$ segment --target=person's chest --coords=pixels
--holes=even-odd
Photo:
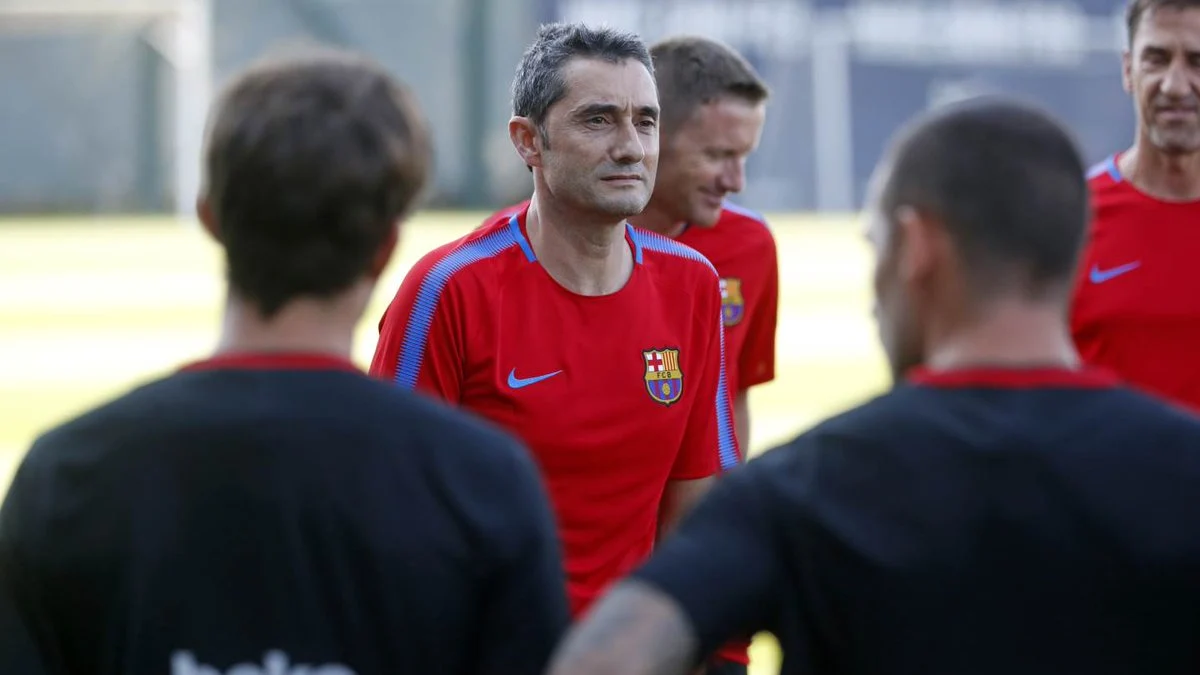
[[[1077,332],[1127,322],[1176,324],[1183,322],[1196,327],[1196,338],[1200,341],[1200,205],[1162,204],[1130,200],[1114,200],[1097,204],[1095,221],[1080,261],[1072,315]]]
[[[637,269],[625,288],[607,297],[583,297],[568,293],[542,273],[523,273],[509,276],[471,320],[460,404],[514,433],[530,447],[545,470],[572,473],[602,471],[636,462],[669,468],[683,442],[708,355],[693,297],[641,270]],[[703,323],[713,329],[714,319]]]
[[[732,237],[716,228],[703,229],[689,228],[678,240],[702,254],[712,263],[720,278],[722,320],[725,327],[725,363],[727,376],[730,382],[737,382],[739,357],[749,336],[751,318],[766,299],[773,283],[773,271],[777,263],[744,238]]]

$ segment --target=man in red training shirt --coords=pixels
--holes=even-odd
[[[644,561],[658,539],[706,489],[722,460],[737,463],[738,452],[724,371],[720,289],[715,269],[702,255],[667,238],[632,228],[625,219],[644,210],[653,186],[657,164],[659,107],[650,57],[644,43],[632,34],[571,24],[544,25],[516,71],[510,135],[517,151],[533,173],[535,189],[531,204],[516,213],[492,218],[483,227],[426,255],[409,272],[385,314],[371,372],[475,412],[519,436],[533,452],[554,504],[563,545],[571,610],[577,617],[606,587]]]
[[[775,341],[778,313],[778,261],[775,241],[763,216],[725,200],[726,196],[744,189],[746,159],[760,141],[769,89],[742,55],[722,43],[702,37],[682,36],[662,40],[650,48],[662,111],[660,167],[651,200],[644,212],[630,219],[635,226],[662,234],[696,249],[713,264],[721,278],[723,320],[725,327],[726,373],[733,398],[735,425],[740,448],[750,448],[748,389],[775,379]],[[498,210],[490,219],[518,212],[529,205],[527,201]]]
[[[733,399],[735,427],[740,448],[749,448],[748,389],[774,379],[776,329],[778,312],[778,265],[775,241],[762,216],[724,200],[728,194],[740,192],[744,186],[746,157],[757,148],[763,127],[769,90],[742,55],[720,42],[701,37],[681,36],[663,40],[650,47],[662,113],[660,166],[651,199],[644,212],[630,219],[637,227],[670,237],[697,250],[712,262],[721,278],[722,311],[725,330],[726,373]],[[720,651],[709,671],[711,675],[745,675],[748,663],[748,641],[739,641]],[[529,201],[499,210],[491,219],[522,211]],[[735,467],[732,455],[722,469]]]
[[[1132,148],[1114,155],[1088,172],[1094,216],[1082,261],[1072,309],[1072,330],[1080,353],[1088,362],[1106,367],[1136,386],[1200,412],[1200,296],[1196,274],[1200,243],[1200,66],[1200,0],[1134,0],[1127,9],[1128,50],[1123,56],[1123,83],[1134,99],[1137,116],[1136,136]]]

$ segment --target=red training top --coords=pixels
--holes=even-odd
[[[1088,179],[1092,197],[1093,219],[1080,266],[1071,315],[1073,336],[1084,361],[1113,371],[1128,384],[1200,411],[1200,264],[1200,202],[1167,202],[1145,195],[1120,175],[1116,154],[1089,171]]]
[[[528,446],[539,465],[553,504],[563,545],[572,612],[577,616],[610,585],[645,560],[654,545],[661,499],[667,481],[705,478],[739,459],[724,371],[719,280],[711,264],[695,251],[672,240],[627,226],[627,240],[636,263],[624,288],[605,296],[578,296],[559,285],[538,262],[526,236],[524,208],[518,214],[501,215],[470,234],[428,253],[411,269],[383,317],[371,373],[469,409],[517,435]]]
[[[779,280],[777,252],[775,241],[763,216],[726,201],[718,222],[711,228],[688,226],[675,240],[694,248],[713,264],[721,278],[724,324],[726,328],[726,370],[732,393],[774,380],[775,372],[775,342],[778,314]]]

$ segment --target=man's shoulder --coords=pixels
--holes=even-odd
[[[690,226],[677,236],[676,240],[694,248],[712,262],[721,276],[754,277],[768,269],[777,266],[777,246],[775,238],[765,218],[759,213],[726,201],[715,223],[708,227]]]
[[[285,424],[293,432],[321,436],[326,430],[337,435],[351,428],[375,441],[356,444],[362,452],[383,448],[385,456],[408,462],[423,454],[440,462],[449,446],[459,460],[491,465],[519,461],[518,442],[499,427],[425,396],[363,373],[331,371],[218,370],[182,371],[152,381],[40,434],[27,458],[32,462],[51,464],[111,460],[118,454],[131,461],[141,452],[157,453],[165,446],[204,436],[207,442],[223,434],[239,434],[262,425]],[[274,401],[259,408],[238,403],[238,393],[270,386],[265,378],[278,378],[276,390],[294,392],[294,396],[273,396]],[[294,443],[295,433],[278,439],[279,443]],[[257,378],[253,385],[239,380],[246,376]],[[315,400],[303,392],[320,391]],[[313,408],[321,408],[326,414],[313,415]]]
[[[489,420],[414,391],[376,379],[373,385],[378,388],[376,415],[395,435],[395,444],[384,452],[389,461],[397,462],[410,469],[417,467],[431,477],[437,476],[437,483],[455,488],[456,498],[479,504],[486,503],[499,514],[511,513],[514,498],[523,496],[516,493],[532,489],[540,474],[530,452],[516,436]]]
[[[729,201],[725,201],[719,218],[715,226],[716,232],[758,245],[774,248],[775,244],[774,237],[767,219],[761,213]]]
[[[894,389],[875,396],[857,405],[826,418],[790,440],[764,452],[753,461],[760,464],[759,472],[786,474],[819,461],[822,455],[831,453],[835,456],[842,449],[851,445],[862,448],[888,442],[893,438],[892,432],[902,421],[910,419],[910,404],[899,390]]]
[[[1101,424],[1127,428],[1131,434],[1147,439],[1159,438],[1167,442],[1177,441],[1188,447],[1200,447],[1200,416],[1178,404],[1136,389],[1125,384],[1110,389],[1112,396],[1105,404],[1109,411],[1107,415],[1103,409],[1096,414]]]
[[[893,388],[887,391],[877,394],[858,404],[829,417],[798,436],[796,440],[802,445],[822,445],[833,439],[855,439],[859,441],[869,441],[885,439],[889,437],[887,430],[897,420],[911,418],[911,413],[914,403],[910,400],[903,388]]]
[[[486,465],[496,460],[503,462],[510,461],[518,445],[515,437],[487,420],[446,404],[442,401],[383,379],[359,373],[344,373],[346,421],[363,429],[376,429],[377,433],[394,441],[393,451],[400,445],[411,448],[413,452],[425,452],[444,461],[481,462]],[[452,461],[445,453],[447,447],[454,449]],[[398,457],[405,453],[390,452]]]
[[[172,373],[139,384],[121,394],[100,403],[43,431],[36,437],[21,463],[21,471],[50,475],[60,466],[72,466],[78,475],[95,475],[94,469],[116,460],[123,461],[136,452],[136,447],[148,445],[148,439],[161,437],[161,432],[187,408],[179,403],[178,373]]]
[[[1103,216],[1109,212],[1106,208],[1115,202],[1120,202],[1130,197],[1136,197],[1137,193],[1121,174],[1118,166],[1119,154],[1114,153],[1089,168],[1086,175],[1088,189],[1092,198],[1094,212],[1098,218]]]
[[[907,381],[857,407],[829,419],[799,437],[802,443],[823,450],[842,452],[848,447],[902,449],[906,439],[931,438],[952,438],[968,444],[974,442],[980,429],[989,424],[999,433],[1024,434],[1033,430],[1018,430],[1013,426],[1022,418],[1040,426],[1070,428],[1074,425],[1087,428],[1094,437],[1117,438],[1141,437],[1200,446],[1200,418],[1183,408],[1130,387],[1106,373],[1098,372],[1094,383],[1035,386],[1014,389],[1004,386],[956,387],[928,386]],[[1045,414],[1025,415],[1029,407],[1035,407]],[[993,406],[1001,412],[999,416],[986,414]],[[1004,409],[1012,411],[1013,415],[1004,418]],[[978,396],[966,395],[973,390]]]
[[[37,437],[29,453],[30,459],[35,454],[54,454],[68,449],[81,450],[81,446],[75,442],[81,438],[109,436],[108,430],[131,429],[153,423],[161,418],[160,412],[171,409],[177,378],[176,374],[168,374],[139,384],[123,393],[98,404],[44,431]]]
[[[1091,166],[1087,170],[1086,177],[1089,187],[1094,190],[1108,187],[1121,182],[1121,176],[1117,164],[1118,155],[1112,154]]]
[[[388,382],[375,381],[374,385],[380,389],[381,416],[406,425],[414,436],[420,437],[421,442],[416,444],[439,462],[451,465],[466,463],[481,467],[510,467],[516,464],[524,464],[527,454],[513,435],[489,421],[414,391],[395,386]]]
[[[717,274],[716,269],[706,256],[691,246],[652,231],[631,227],[630,231],[636,247],[636,255],[648,260],[652,260],[668,270],[668,274],[675,275],[684,274],[688,279],[701,278],[715,278]]]
[[[437,294],[455,280],[465,275],[482,274],[510,263],[515,258],[526,260],[532,259],[532,249],[520,229],[513,224],[510,217],[498,215],[472,232],[438,247],[423,255],[412,267],[406,278],[420,280],[422,291]]]

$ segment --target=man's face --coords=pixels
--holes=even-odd
[[[1154,147],[1167,154],[1190,154],[1200,151],[1200,9],[1179,9],[1164,7],[1148,11],[1142,18],[1129,51],[1123,55],[1123,79],[1125,88],[1134,98],[1141,133]]]
[[[895,214],[883,211],[882,197],[891,173],[890,162],[885,161],[878,166],[871,180],[868,195],[866,236],[874,253],[873,287],[874,299],[873,312],[877,323],[880,340],[895,380],[899,381],[907,370],[924,362],[924,342],[919,328],[920,320],[909,289],[900,274],[901,249],[904,244],[900,229],[894,221]]]
[[[563,70],[567,93],[549,109],[544,125],[547,140],[542,153],[542,175],[552,196],[578,209],[620,219],[639,214],[648,202],[654,185],[659,151],[657,90],[653,78],[643,64],[631,58],[614,64],[603,60],[581,58],[570,61]]]
[[[715,225],[720,215],[723,201],[728,194],[740,192],[744,188],[746,158],[758,147],[765,119],[765,102],[755,104],[736,97],[725,97],[699,107],[675,129],[669,130],[663,144],[662,165],[653,196],[654,207],[671,217],[672,221],[707,227]]]

